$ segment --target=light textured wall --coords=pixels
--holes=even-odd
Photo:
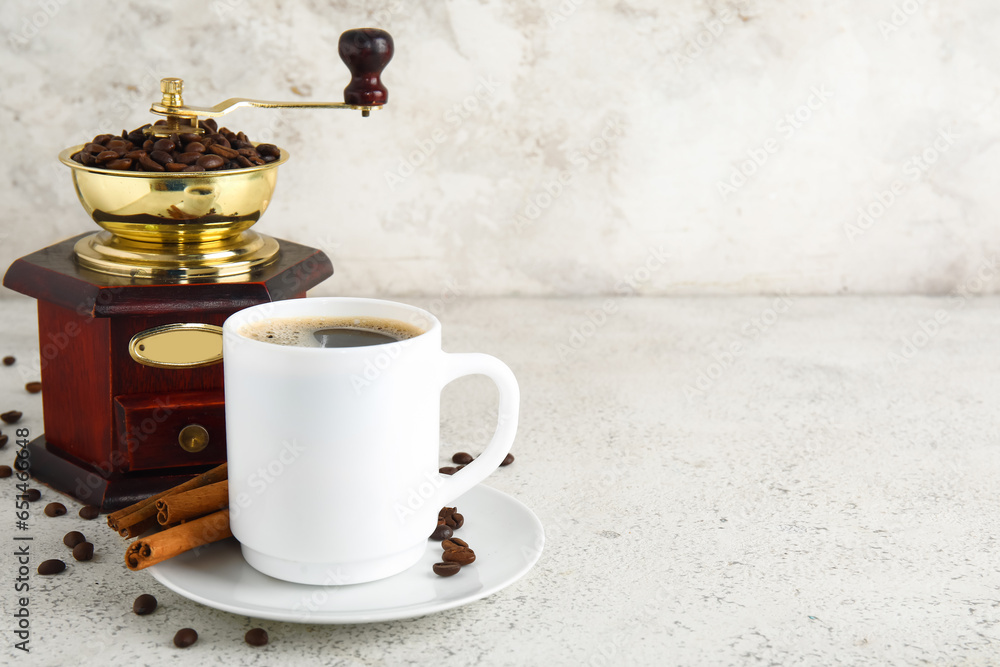
[[[497,0],[477,2],[182,0],[102,3],[79,0],[6,0],[0,7],[3,28],[0,117],[7,157],[0,165],[5,194],[0,264],[93,226],[78,205],[56,153],[101,131],[118,131],[145,123],[161,76],[182,76],[190,104],[212,104],[231,96],[339,101],[348,73],[335,54],[338,34],[351,26],[378,25],[394,33],[397,53],[384,76],[391,106],[367,119],[345,112],[240,110],[224,124],[281,144],[293,157],[282,169],[275,201],[257,229],[326,249],[338,271],[317,293],[408,295],[655,293],[996,292],[992,259],[1000,249],[997,221],[1000,69],[1000,7],[987,0],[696,1],[692,0]]]

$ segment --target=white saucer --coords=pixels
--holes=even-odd
[[[429,540],[426,554],[415,566],[395,576],[374,582],[344,586],[314,586],[285,582],[257,572],[244,561],[237,540],[231,538],[182,555],[146,569],[161,583],[182,596],[210,607],[255,618],[292,622],[324,624],[364,623],[416,617],[462,606],[490,595],[523,577],[539,559],[544,541],[542,524],[531,510],[512,497],[489,487],[479,485],[452,503],[465,516],[465,524],[455,535],[467,541],[476,554],[476,562],[462,568],[458,574],[445,578],[432,573],[432,564],[441,560],[440,542]]]

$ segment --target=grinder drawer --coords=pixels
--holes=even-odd
[[[114,398],[115,419],[117,450],[126,462],[128,470],[146,470],[219,464],[226,460],[224,392],[219,390],[185,391],[156,394],[121,395]]]

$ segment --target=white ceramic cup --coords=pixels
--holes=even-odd
[[[513,444],[518,416],[519,390],[511,370],[498,359],[484,354],[451,354],[441,351],[441,324],[431,313],[409,305],[371,298],[297,298],[246,308],[229,317],[223,326],[225,398],[231,526],[247,562],[258,571],[282,580],[315,585],[354,584],[388,577],[414,565],[424,554],[440,510],[495,471]],[[479,457],[451,477],[438,473],[440,393],[444,386],[459,377],[476,374],[489,376],[499,388],[499,420],[493,438]],[[296,347],[257,341],[240,334],[241,326],[268,319],[313,316],[390,318],[416,325],[425,332],[407,340],[354,348]]]

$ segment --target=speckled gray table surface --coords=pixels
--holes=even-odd
[[[538,514],[547,531],[546,551],[528,576],[482,601],[434,615],[386,623],[328,626],[260,621],[202,607],[160,586],[149,574],[127,572],[122,559],[125,543],[100,521],[85,522],[76,516],[77,505],[46,488],[30,519],[36,559],[67,556],[60,540],[67,530],[82,530],[97,546],[94,560],[30,582],[30,654],[13,649],[16,565],[10,540],[15,520],[12,480],[0,480],[0,532],[9,541],[0,554],[4,665],[605,665],[882,664],[995,665],[1000,661],[1000,485],[1000,432],[996,407],[1000,399],[1000,298],[762,298],[490,299],[435,303],[444,325],[445,350],[490,352],[510,363],[522,387],[522,409],[515,464],[492,476],[487,483],[519,499]],[[14,297],[0,302],[0,354],[19,357],[14,367],[0,367],[0,410],[20,409],[32,434],[42,433],[41,397],[24,392],[24,373],[38,354],[33,301]],[[461,448],[475,452],[496,400],[489,381],[472,377],[449,387],[443,396],[443,456]],[[132,600],[143,591],[156,594],[161,608],[140,618],[131,612]],[[172,647],[173,632],[186,625],[198,629],[199,642],[184,650]],[[242,643],[247,628],[264,626],[272,642],[259,650]],[[40,510],[55,498],[71,507],[68,516],[48,519]],[[0,458],[9,464],[14,447],[8,443]]]

